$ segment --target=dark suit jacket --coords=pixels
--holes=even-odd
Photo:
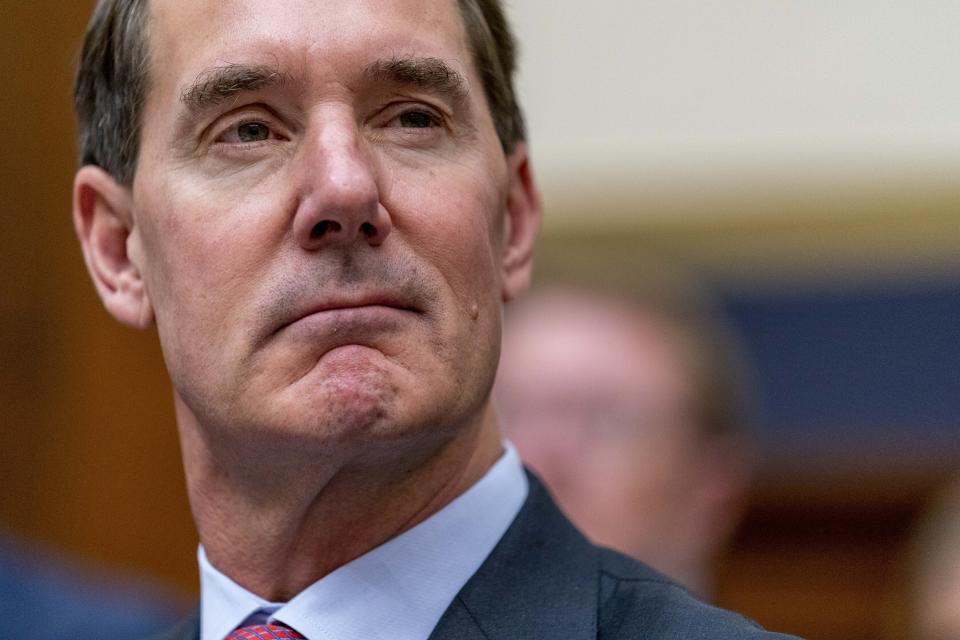
[[[592,545],[565,518],[538,480],[530,475],[530,493],[521,511],[494,550],[449,606],[428,640],[789,640],[790,636],[768,633],[741,616],[699,602],[682,587],[648,567],[621,554]],[[199,640],[198,620],[196,615],[168,633],[154,640]]]

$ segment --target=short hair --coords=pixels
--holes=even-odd
[[[149,81],[150,58],[148,43],[148,20],[149,6],[147,0],[99,0],[87,28],[74,89],[74,104],[79,123],[79,144],[80,164],[100,166],[123,184],[132,184],[135,175],[140,144],[143,108]],[[516,44],[500,0],[457,0],[475,67],[480,76],[495,128],[505,153],[509,154],[526,137],[524,121],[513,83],[516,66]]]

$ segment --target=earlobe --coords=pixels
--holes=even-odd
[[[109,174],[99,167],[90,165],[80,168],[75,178],[73,196],[73,220],[88,271],[106,308],[117,320],[131,327],[146,328],[153,322],[153,312],[140,270],[128,253],[128,243],[135,231],[131,208],[130,189],[120,184]]]
[[[532,274],[534,249],[542,218],[542,207],[538,190],[533,176],[526,145],[520,142],[512,154],[507,158],[510,181],[507,203],[507,214],[505,222],[505,243],[502,261],[502,295],[505,302],[514,299],[529,286]]]

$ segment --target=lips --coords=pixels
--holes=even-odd
[[[327,316],[331,318],[344,318],[366,316],[374,316],[392,312],[405,312],[418,314],[423,311],[411,303],[393,295],[377,293],[357,296],[330,298],[308,305],[294,313],[292,317],[278,327],[277,332],[306,319]]]

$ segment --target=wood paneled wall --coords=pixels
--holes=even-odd
[[[75,154],[71,88],[75,56],[93,3],[46,0],[19,2],[4,0],[0,25],[0,55],[5,64],[4,87],[0,94],[0,120],[6,143],[0,156],[0,226],[3,240],[0,255],[0,424],[5,437],[0,456],[3,490],[0,494],[0,526],[102,564],[147,572],[191,592],[195,589],[195,534],[186,503],[168,384],[155,336],[123,329],[102,309],[84,269],[70,219],[71,188]]]

